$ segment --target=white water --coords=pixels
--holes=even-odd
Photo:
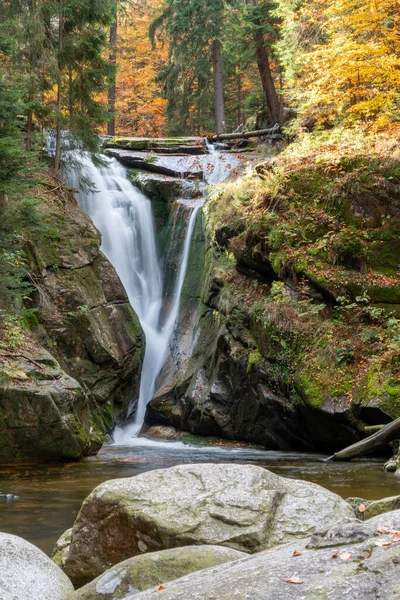
[[[179,313],[180,299],[187,269],[192,237],[198,212],[205,200],[182,202],[190,211],[180,263],[172,297],[172,301],[166,313],[163,309],[163,279],[156,247],[154,225],[150,200],[127,180],[126,169],[118,161],[104,157],[107,166],[97,167],[85,153],[76,154],[72,145],[70,151],[72,160],[81,164],[82,169],[79,173],[71,169],[65,175],[70,186],[80,190],[77,199],[81,207],[87,212],[102,235],[102,250],[116,270],[126,290],[130,303],[138,316],[146,338],[146,347],[142,370],[138,401],[134,421],[128,425],[117,427],[114,433],[115,445],[143,445],[143,440],[136,439],[144,420],[146,407],[156,391],[157,378],[168,357],[169,347]],[[209,154],[201,157],[168,157],[168,161],[182,161],[174,167],[181,171],[202,169],[206,183],[213,184],[222,181],[238,163],[235,157],[221,155],[211,144],[207,144]],[[82,176],[93,183],[93,191],[82,191]],[[47,141],[47,149],[50,154],[54,153],[54,139],[50,134]],[[148,440],[149,445],[156,443]]]
[[[83,165],[81,174],[68,172],[68,183],[76,189],[80,189],[80,177],[87,177],[93,184],[95,191],[80,191],[77,197],[80,206],[87,212],[102,235],[102,244],[101,249],[115,268],[125,288],[130,302],[138,316],[146,339],[146,347],[141,376],[139,395],[134,422],[124,427],[117,427],[114,433],[114,442],[118,445],[133,445],[143,423],[147,404],[154,395],[157,378],[168,356],[169,344],[179,312],[180,297],[186,273],[190,249],[190,244],[198,212],[203,202],[186,203],[191,212],[186,231],[180,266],[174,288],[171,306],[166,314],[162,315],[163,301],[163,281],[156,249],[154,225],[150,200],[131,184],[127,178],[125,168],[114,159],[107,161],[106,167],[96,167],[88,156],[83,155],[80,160]]]

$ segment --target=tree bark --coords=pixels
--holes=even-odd
[[[329,460],[349,460],[372,452],[379,449],[393,441],[400,438],[400,418],[388,424],[378,431],[370,436],[334,454]]]
[[[110,48],[109,55],[109,60],[111,64],[116,65],[116,54],[117,32],[117,13],[115,19],[113,23],[110,28],[109,41]],[[114,114],[115,110],[116,92],[116,77],[114,73],[112,85],[108,89],[108,112],[110,116]],[[115,137],[115,117],[113,116],[108,123],[107,128],[107,134]]]
[[[214,99],[215,109],[216,131],[217,135],[225,132],[225,117],[224,106],[223,83],[222,58],[222,54],[221,50],[222,46],[220,40],[215,39],[212,43],[213,76],[214,86]]]
[[[270,67],[268,54],[265,45],[264,36],[261,29],[261,24],[260,20],[256,18],[254,22],[256,29],[255,33],[253,34],[257,63],[265,99],[269,113],[274,124],[282,124],[282,119],[279,101],[272,75]],[[245,0],[245,4],[252,6],[256,6],[256,0]]]
[[[25,144],[25,148],[27,152],[31,152],[32,143],[33,127],[33,115],[32,108],[28,110],[27,118],[26,133]]]
[[[240,132],[228,134],[218,134],[209,138],[211,142],[214,142],[224,140],[244,139],[254,137],[260,137],[264,136],[273,139],[282,139],[282,135],[279,127],[275,127],[267,129],[245,132]]]
[[[60,169],[61,161],[61,137],[62,133],[61,126],[62,93],[62,71],[60,61],[60,55],[62,50],[63,40],[63,29],[64,25],[63,12],[63,0],[58,0],[59,23],[58,34],[58,62],[57,85],[57,100],[56,137],[55,166],[54,164],[55,173],[58,174]]]

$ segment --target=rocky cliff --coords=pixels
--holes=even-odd
[[[37,194],[40,198],[36,208],[39,226],[23,233],[32,290],[25,302],[33,311],[30,334],[21,330],[15,343],[3,342],[0,356],[2,360],[0,383],[0,456],[35,456],[73,458],[97,451],[103,441],[104,433],[125,416],[129,403],[135,396],[138,384],[144,345],[142,331],[115,270],[100,251],[100,235],[89,218],[78,206],[71,192],[63,187],[46,193],[46,187],[38,186]]]
[[[196,433],[256,442],[273,449],[305,449],[331,452],[363,437],[365,426],[385,423],[400,416],[400,385],[398,368],[400,349],[399,243],[400,229],[400,163],[395,148],[388,148],[381,139],[381,147],[370,147],[359,139],[347,139],[338,144],[326,135],[325,141],[300,141],[278,158],[260,164],[249,176],[214,188],[205,208],[207,248],[201,315],[191,332],[196,344],[190,360],[178,373],[176,382],[163,386],[149,407],[147,417],[148,422],[163,422]]]

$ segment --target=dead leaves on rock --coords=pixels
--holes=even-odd
[[[298,576],[294,575],[290,578],[285,579],[286,582],[293,584],[302,584],[303,582],[303,580]]]

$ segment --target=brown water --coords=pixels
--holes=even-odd
[[[343,497],[356,496],[371,500],[387,496],[400,494],[400,477],[382,471],[383,461],[366,460],[347,463],[326,463],[323,455],[264,451],[230,448],[202,448],[184,447],[179,444],[163,444],[144,447],[105,447],[97,457],[87,459],[77,463],[61,464],[20,464],[0,465],[0,493],[17,495],[18,499],[0,498],[0,530],[18,535],[35,544],[49,554],[58,537],[72,525],[83,500],[95,486],[108,479],[133,476],[142,472],[184,463],[199,462],[251,463],[264,467],[282,476],[307,480],[321,485]]]

